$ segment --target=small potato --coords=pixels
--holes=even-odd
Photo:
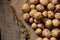
[[[44,18],[42,19],[43,23],[47,23],[46,22],[48,19],[49,18]]]
[[[32,4],[37,4],[38,2],[38,0],[30,0],[28,1]]]
[[[54,12],[50,11],[48,11],[48,18],[52,19],[53,17],[54,19],[55,14],[54,16]]]
[[[46,29],[44,29],[42,33],[43,36],[49,38],[51,35],[50,30]]]
[[[51,32],[51,35],[54,37],[58,37],[60,33],[58,28],[54,28]]]
[[[59,2],[59,0],[52,0],[51,2],[54,4],[58,4]]]
[[[55,16],[55,18],[60,20],[60,13],[56,13]]]
[[[41,14],[45,17],[49,16],[48,15],[48,12],[46,11],[45,11]]]
[[[49,3],[47,7],[48,10],[53,10],[55,7],[56,6],[52,3]]]
[[[34,23],[40,23],[42,21],[35,19],[34,18]]]
[[[38,10],[34,9],[30,11],[29,14],[32,18],[34,15],[37,11]]]
[[[60,23],[58,19],[54,19],[53,22],[53,27],[58,27]]]
[[[38,28],[37,27],[37,24],[36,23],[32,23],[31,27],[34,29]]]
[[[44,10],[44,6],[40,4],[38,4],[37,6],[36,4],[36,9],[40,11],[43,11]]]
[[[24,13],[23,15],[23,19],[26,20],[27,20],[31,17],[30,16],[28,13]]]
[[[40,3],[45,6],[49,3],[49,0],[40,0]]]
[[[43,40],[50,40],[47,38],[43,38]]]
[[[41,12],[37,12],[34,14],[34,18],[37,19],[37,20],[42,18],[42,16]]]
[[[55,37],[51,37],[50,40],[57,40]]]
[[[25,12],[29,12],[30,8],[29,4],[25,3],[24,5],[23,3],[22,10]]]
[[[44,29],[44,25],[42,24],[38,24],[37,27],[43,29]]]
[[[34,19],[32,18],[30,18],[29,21],[31,23],[33,23]]]
[[[43,32],[42,31],[40,28],[37,28],[35,31],[36,34],[39,35]]]
[[[60,4],[58,4],[54,7],[56,7],[56,11],[59,12],[60,12]]]
[[[33,4],[31,4],[30,7],[31,9],[35,9],[35,5]]]
[[[35,40],[44,40],[40,37],[39,37]]]
[[[48,19],[45,23],[45,26],[48,28],[52,27],[52,23],[53,25],[52,20]]]

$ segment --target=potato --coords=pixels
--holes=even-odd
[[[28,13],[24,13],[23,15],[23,19],[26,20],[27,20],[31,17],[30,16]]]
[[[50,30],[46,29],[44,29],[42,33],[43,36],[49,38],[51,35]]]
[[[57,40],[55,37],[51,37],[50,40]]]
[[[42,16],[41,12],[37,12],[34,14],[34,18],[37,19],[37,20],[42,18]]]
[[[55,7],[56,6],[52,3],[49,3],[47,6],[48,11],[49,10],[53,10]]]
[[[33,23],[34,19],[32,18],[30,18],[29,21],[31,23]]]
[[[58,27],[60,23],[58,19],[53,19],[53,27]]]
[[[42,19],[43,23],[47,23],[46,22],[48,19],[49,18],[44,18]]]
[[[38,0],[30,0],[28,1],[32,4],[37,4],[38,2]]]
[[[53,17],[54,19],[54,15],[55,16],[53,11],[48,11],[48,18],[52,19]]]
[[[51,35],[54,37],[58,37],[60,33],[59,31],[60,31],[58,28],[54,28],[51,32]]]
[[[44,29],[44,25],[40,23],[40,24],[37,25],[38,28]]]
[[[24,5],[23,3],[22,10],[25,12],[29,12],[30,8],[29,4],[25,3]]]
[[[36,9],[39,11],[44,11],[44,6],[40,4],[38,4],[37,6],[36,4]]]
[[[43,38],[43,40],[50,40],[47,38]]]
[[[49,16],[48,15],[48,12],[47,11],[43,11],[42,15],[45,17]]]
[[[34,23],[40,23],[42,21],[35,19],[34,18]]]
[[[59,0],[52,0],[51,2],[54,4],[58,4],[59,2]]]
[[[60,20],[60,13],[56,13],[55,16],[55,18]]]
[[[37,24],[36,23],[32,23],[31,27],[34,29],[38,28],[37,27]]]
[[[35,5],[33,4],[31,4],[30,7],[31,9],[35,9]]]
[[[45,6],[49,3],[49,0],[40,0],[40,3]]]
[[[34,15],[37,11],[38,10],[34,9],[30,11],[29,14],[31,17],[34,17]]]
[[[40,37],[39,37],[35,40],[44,40]]]
[[[48,19],[45,23],[45,26],[48,28],[52,27],[52,23],[53,25],[52,20]]]
[[[43,32],[42,31],[40,28],[37,28],[35,31],[36,34],[39,35]]]

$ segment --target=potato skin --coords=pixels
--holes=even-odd
[[[44,11],[44,6],[40,4],[38,4],[37,6],[36,4],[36,9],[39,11]]]
[[[24,13],[23,15],[23,19],[26,20],[27,20],[31,17],[30,16],[28,13]]]
[[[38,10],[34,9],[30,11],[29,14],[33,19],[34,15],[37,11]]]
[[[51,35],[54,37],[56,37],[60,36],[59,34],[60,34],[59,30],[60,31],[58,28],[54,28],[51,32]]]
[[[32,18],[30,18],[29,21],[31,23],[33,23],[34,19]]]
[[[44,40],[40,37],[39,37],[35,40]]]
[[[35,31],[36,34],[39,35],[43,32],[42,31],[40,28],[37,28]]]
[[[45,23],[45,25],[48,29],[49,28],[53,25],[52,20],[48,19]]]
[[[37,24],[36,23],[32,23],[31,27],[34,29],[38,28],[37,27]]]
[[[53,19],[53,27],[58,27],[60,23],[58,19]]]
[[[40,0],[40,3],[45,6],[49,3],[49,0]]]
[[[51,2],[54,4],[58,4],[59,2],[59,0],[52,0]]]
[[[43,40],[50,40],[47,38],[43,38]]]
[[[42,15],[45,17],[49,16],[48,15],[48,12],[47,11],[43,11]]]
[[[56,6],[52,3],[49,3],[47,6],[48,11],[49,10],[53,10],[55,7]]]
[[[56,13],[55,16],[55,18],[60,20],[60,13]]]
[[[35,5],[33,4],[31,4],[30,7],[30,9],[35,9]]]
[[[29,12],[30,8],[29,4],[25,3],[24,5],[23,3],[22,10],[22,11],[27,12]]]
[[[48,18],[53,19],[54,17],[55,16],[53,11],[48,11]]]
[[[38,0],[30,0],[28,1],[32,4],[37,4],[38,2]]]
[[[43,36],[49,38],[51,35],[50,30],[46,29],[44,29],[42,33]]]
[[[50,40],[57,40],[55,37],[51,37]]]
[[[34,14],[34,18],[37,19],[37,20],[42,18],[42,16],[41,12],[37,12]]]

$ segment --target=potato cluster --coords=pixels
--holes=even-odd
[[[39,37],[35,40],[59,40],[56,38],[60,36],[60,26],[59,28],[60,22],[60,5],[59,0],[28,0],[29,2],[28,4],[28,2],[24,4],[23,3],[22,10],[24,12],[23,16],[22,20],[23,18],[29,25],[30,23],[32,30],[33,28],[35,32],[38,36]]]

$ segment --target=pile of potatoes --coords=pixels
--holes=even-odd
[[[22,9],[23,13],[24,11],[23,18],[23,19],[31,25],[31,28],[33,28],[36,34],[39,36],[36,40],[59,40],[56,38],[60,36],[60,25],[59,27],[60,23],[60,5],[59,0],[28,0],[29,3],[27,3],[23,4]]]

